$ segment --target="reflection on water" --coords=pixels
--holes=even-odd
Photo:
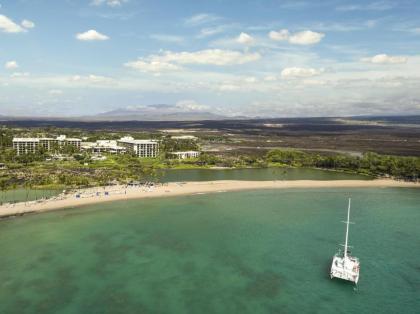
[[[208,169],[166,170],[161,172],[161,182],[168,182],[193,181],[233,180],[256,180],[260,181],[267,180],[350,180],[368,180],[372,177],[362,175],[339,172],[319,170],[315,169],[297,168],[260,168],[258,169]]]
[[[0,202],[6,203],[11,202],[15,202],[30,201],[39,199],[44,198],[49,198],[57,195],[63,191],[61,190],[49,190],[27,189],[15,189],[13,190],[8,190],[4,192],[0,192]]]

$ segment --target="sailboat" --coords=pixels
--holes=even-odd
[[[346,223],[346,232],[344,248],[344,253],[339,252],[333,256],[330,274],[331,279],[337,278],[349,281],[357,284],[359,279],[360,262],[358,258],[351,256],[351,252],[349,250],[348,239],[350,219],[350,215],[351,199],[349,198],[348,206],[347,221],[343,222]]]

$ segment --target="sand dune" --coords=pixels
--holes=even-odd
[[[217,181],[174,183],[170,183],[163,185],[158,185],[151,188],[116,186],[104,188],[93,188],[76,191],[70,193],[64,194],[52,199],[42,201],[24,202],[13,204],[6,204],[0,207],[0,217],[5,217],[37,212],[43,212],[58,209],[69,208],[98,203],[122,200],[187,195],[223,192],[240,190],[292,188],[335,188],[380,187],[405,187],[420,188],[420,183],[403,182],[387,179],[381,179],[379,180],[343,180],[323,181],[307,180],[285,181]]]

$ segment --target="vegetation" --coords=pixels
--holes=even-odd
[[[342,154],[323,154],[304,152],[296,150],[272,150],[265,154],[257,154],[253,152],[215,152],[203,153],[197,158],[183,160],[171,159],[170,152],[176,151],[199,150],[199,143],[195,140],[175,140],[168,136],[139,132],[133,135],[136,139],[151,137],[161,140],[161,155],[155,159],[140,159],[130,154],[118,155],[105,154],[106,160],[94,161],[90,153],[77,151],[71,146],[56,147],[50,152],[41,149],[34,154],[17,156],[15,152],[11,147],[13,136],[56,136],[61,133],[80,138],[84,137],[91,141],[99,139],[116,139],[127,134],[116,132],[97,131],[93,132],[73,130],[71,132],[52,128],[37,129],[29,133],[25,130],[13,130],[6,128],[0,128],[0,163],[6,164],[6,169],[0,170],[0,192],[20,187],[28,189],[44,188],[102,186],[117,181],[122,183],[134,180],[151,180],[158,181],[163,172],[161,169],[174,168],[180,169],[222,167],[236,168],[257,167],[308,167],[344,171],[365,174],[377,177],[385,176],[414,181],[419,180],[420,174],[420,157],[402,157],[367,153],[359,157]],[[214,135],[205,135],[199,139],[207,143],[225,143],[230,139]],[[57,154],[68,157],[63,160],[58,160],[53,157]]]
[[[374,153],[366,153],[361,157],[357,157],[339,154],[340,155],[326,156],[302,152],[293,150],[273,150],[268,153],[266,158],[268,162],[272,163],[297,167],[313,167],[327,169],[342,170],[349,171],[376,176],[390,176],[399,179],[413,181],[417,181],[420,177],[420,158],[414,157],[405,157],[382,155]]]
[[[196,140],[195,139],[175,140],[170,137],[170,136],[166,136],[162,139],[161,144],[161,149],[165,154],[166,159],[172,157],[168,154],[171,152],[180,151],[184,151],[199,150],[199,146]]]

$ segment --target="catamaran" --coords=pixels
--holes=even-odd
[[[359,279],[359,273],[360,267],[359,258],[351,256],[351,252],[349,251],[348,238],[350,219],[350,214],[351,200],[349,197],[347,220],[343,222],[346,223],[346,232],[344,248],[344,253],[339,252],[335,254],[333,258],[331,267],[330,274],[331,279],[337,278],[349,281],[357,284]]]

